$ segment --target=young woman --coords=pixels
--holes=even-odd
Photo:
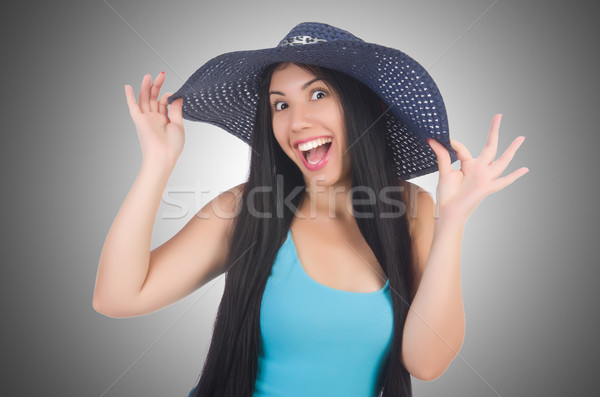
[[[306,23],[297,26],[273,49],[223,54],[201,67],[174,95],[158,95],[165,78],[163,72],[153,81],[145,75],[137,103],[131,86],[126,86],[126,98],[142,145],[143,161],[139,175],[109,231],[100,260],[94,299],[94,309],[111,317],[131,317],[155,311],[182,298],[224,272],[227,278],[208,355],[198,384],[189,396],[411,396],[410,375],[427,381],[443,374],[462,346],[465,325],[460,280],[460,246],[465,221],[485,196],[509,185],[528,171],[525,167],[500,178],[524,138],[520,137],[495,161],[500,115],[494,117],[483,152],[475,159],[461,143],[449,139],[444,104],[435,83],[420,65],[400,51],[365,42],[345,31],[324,24]],[[200,210],[178,234],[156,249],[150,250],[151,233],[163,190],[184,145],[183,117],[217,124],[252,145],[249,181],[224,192]],[[405,179],[440,169],[436,201]],[[459,158],[461,169],[451,169],[451,162]]]

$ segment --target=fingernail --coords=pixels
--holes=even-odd
[[[165,74],[165,71],[160,72],[163,74]]]

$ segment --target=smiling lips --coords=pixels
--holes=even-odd
[[[325,136],[323,137],[318,137],[296,143],[295,145],[306,168],[311,171],[315,171],[324,167],[327,163],[331,154],[333,144],[332,137]]]

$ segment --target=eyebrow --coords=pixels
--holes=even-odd
[[[307,82],[302,86],[302,90],[304,90],[310,86],[312,84],[317,81],[321,81],[323,79],[318,77]],[[285,94],[279,91],[270,91],[269,94],[270,95],[276,94],[279,95],[285,96]]]

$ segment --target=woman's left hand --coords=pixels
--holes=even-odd
[[[516,138],[499,158],[495,161],[498,142],[498,132],[502,114],[497,114],[494,118],[489,132],[487,142],[479,156],[474,159],[463,144],[451,138],[451,145],[454,149],[461,164],[461,168],[457,170],[452,169],[450,155],[444,146],[433,139],[428,140],[437,157],[439,170],[439,179],[437,189],[437,196],[438,218],[443,219],[449,219],[460,222],[466,222],[467,218],[485,197],[490,194],[498,191],[509,185],[529,171],[528,167],[523,167],[503,177],[499,177],[506,168],[525,139],[523,136]]]

